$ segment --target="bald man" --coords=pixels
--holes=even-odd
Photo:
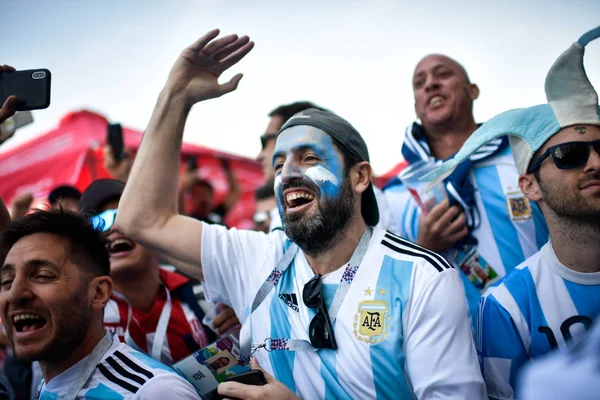
[[[480,293],[516,266],[538,251],[548,239],[548,231],[542,215],[536,205],[528,200],[519,189],[517,172],[507,138],[503,137],[492,142],[472,155],[470,159],[444,181],[448,199],[436,205],[424,213],[399,179],[395,179],[383,189],[400,230],[400,235],[425,247],[443,254],[457,268],[461,270],[472,318],[476,314]],[[455,60],[440,54],[429,54],[416,65],[412,80],[415,103],[415,111],[420,123],[416,122],[407,127],[401,154],[410,165],[422,160],[432,160],[437,162],[451,158],[478,127],[473,115],[473,104],[479,95],[479,87],[471,82],[465,68]]]

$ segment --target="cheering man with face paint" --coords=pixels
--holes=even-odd
[[[540,206],[548,225],[551,240],[538,252],[526,260],[505,277],[499,285],[490,289],[482,299],[479,312],[478,349],[482,358],[482,368],[490,397],[498,399],[512,399],[514,395],[514,384],[520,368],[528,360],[537,357],[555,348],[564,349],[571,340],[578,340],[600,312],[600,111],[597,95],[586,75],[583,65],[584,48],[588,42],[600,36],[600,26],[584,35],[559,57],[547,74],[545,86],[548,104],[505,112],[493,118],[474,133],[454,159],[445,164],[430,177],[444,176],[477,149],[500,136],[509,135],[515,163],[519,171],[519,185],[525,195]]]
[[[178,215],[176,205],[176,178],[184,124],[192,104],[234,91],[241,76],[237,75],[228,83],[218,85],[218,76],[248,53],[253,45],[248,38],[232,35],[217,39],[218,31],[211,31],[181,53],[162,91],[136,159],[117,213],[117,226],[128,235],[150,247],[198,266],[185,272],[205,280],[205,293],[209,299],[231,305],[244,324],[240,337],[243,355],[250,355],[250,348],[264,369],[278,380],[258,388],[231,382],[220,385],[219,392],[229,398],[292,398],[292,392],[305,399],[336,398],[372,399],[377,398],[410,398],[479,399],[486,395],[476,356],[459,275],[442,257],[387,232],[371,228],[379,219],[371,178],[368,150],[360,134],[346,121],[332,113],[310,109],[295,115],[280,129],[274,149],[275,191],[285,233],[279,230],[268,234],[209,225]]]

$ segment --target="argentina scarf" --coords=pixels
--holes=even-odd
[[[477,207],[475,199],[475,189],[470,181],[468,177],[474,163],[482,161],[497,154],[506,148],[509,145],[508,136],[503,136],[488,143],[477,150],[466,160],[457,167],[444,181],[449,200],[450,206],[458,204],[464,211],[467,218],[467,227],[469,231],[469,235],[464,242],[470,244],[476,244],[477,242],[471,232],[480,226],[480,213]],[[431,153],[423,128],[418,123],[413,123],[407,127],[405,134],[405,139],[402,148],[402,155],[409,164],[422,160],[427,161],[437,161],[441,164],[441,160],[435,160]]]

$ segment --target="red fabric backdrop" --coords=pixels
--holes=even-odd
[[[61,120],[58,127],[16,147],[0,154],[0,195],[8,206],[14,197],[25,192],[33,192],[35,200],[34,207],[42,207],[46,201],[48,193],[55,187],[64,184],[70,184],[82,191],[95,179],[111,177],[103,166],[102,148],[106,141],[107,121],[103,116],[85,110],[66,114]],[[219,159],[227,159],[240,183],[242,191],[241,199],[228,215],[226,221],[228,225],[249,229],[252,225],[251,218],[254,208],[254,190],[263,182],[261,166],[254,160],[187,143],[183,144],[182,151],[182,161],[189,156],[197,156],[200,175],[212,183],[215,190],[216,202],[220,202],[228,190],[227,180]],[[142,132],[123,127],[123,135],[126,148],[134,154],[138,148],[142,137]]]
[[[107,120],[100,115],[86,110],[68,113],[61,120],[58,127],[16,147],[0,154],[0,195],[8,206],[16,195],[31,191],[35,197],[34,208],[44,207],[49,192],[59,185],[70,184],[82,191],[95,179],[111,177],[103,166],[102,148],[106,140]],[[223,158],[228,160],[241,186],[242,194],[240,201],[228,214],[225,222],[230,226],[241,228],[252,228],[251,216],[254,210],[254,190],[262,184],[263,175],[260,165],[254,160],[184,142],[182,149],[182,163],[189,156],[196,156],[201,177],[211,182],[215,190],[217,205],[228,191],[228,183],[220,162]],[[141,131],[123,127],[123,135],[126,148],[134,154],[140,145],[142,135]],[[400,172],[406,163],[401,162],[388,172],[374,179],[377,186],[381,187]]]

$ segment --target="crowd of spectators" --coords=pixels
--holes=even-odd
[[[440,188],[443,198],[427,203],[401,173],[381,188],[375,187],[367,143],[349,121],[307,100],[273,108],[257,157],[265,176],[252,205],[254,230],[229,229],[224,218],[240,200],[241,186],[227,159],[220,162],[228,183],[227,195],[217,204],[211,179],[203,177],[195,159],[181,160],[183,129],[192,107],[237,90],[241,73],[224,84],[218,78],[252,51],[254,44],[247,36],[219,36],[219,30],[210,31],[180,53],[163,87],[137,153],[116,157],[109,143],[104,148],[104,166],[113,178],[96,180],[84,189],[62,184],[48,194],[46,210],[32,209],[33,195],[27,192],[12,199],[9,208],[0,200],[0,312],[2,317],[0,399],[187,399],[200,398],[192,381],[170,367],[221,338],[234,337],[239,344],[239,360],[252,359],[252,367],[264,373],[266,385],[224,381],[216,389],[221,397],[248,399],[484,399],[596,398],[598,391],[600,280],[600,113],[597,93],[584,72],[584,46],[600,36],[600,26],[587,33],[560,55],[545,76],[546,104],[508,111],[478,124],[472,109],[480,91],[461,63],[443,54],[428,54],[419,61],[412,75],[416,120],[406,128],[398,159],[405,159],[410,170],[427,164],[430,172],[420,179],[429,189]],[[0,109],[0,123],[16,112],[16,96],[9,96]],[[223,356],[210,362],[213,370],[222,370],[230,360]],[[11,74],[14,68],[3,65],[0,74]]]

